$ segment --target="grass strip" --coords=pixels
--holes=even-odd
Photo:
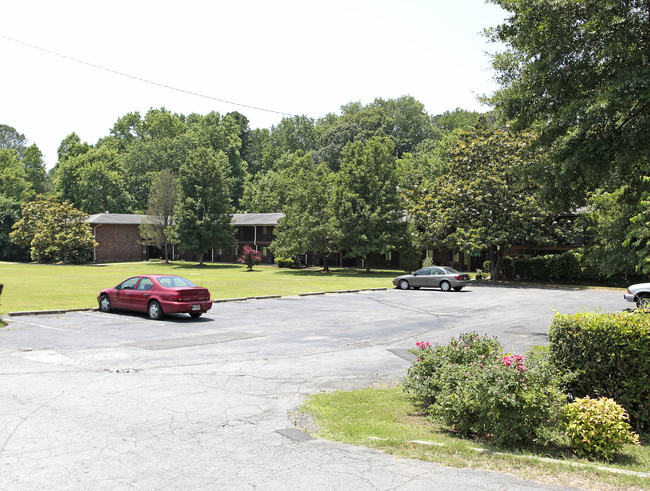
[[[509,451],[478,440],[471,440],[460,438],[447,428],[433,423],[423,415],[412,399],[399,386],[387,388],[372,388],[358,391],[322,393],[311,396],[299,410],[311,418],[312,424],[304,426],[314,436],[331,440],[374,448],[393,455],[439,463],[444,465],[500,472],[547,484],[603,489],[650,489],[650,479],[646,478],[650,465],[650,448],[646,445],[637,447],[628,444],[612,464],[591,461],[548,451]]]
[[[102,289],[116,285],[128,277],[139,274],[155,273],[180,275],[210,290],[213,299],[243,298],[296,295],[305,292],[344,291],[379,288],[393,288],[391,280],[402,272],[382,270],[373,270],[369,273],[356,269],[336,269],[327,274],[318,269],[305,269],[301,270],[281,269],[274,266],[256,266],[253,271],[248,271],[245,265],[222,263],[210,263],[200,267],[195,263],[180,262],[169,264],[158,262],[138,262],[91,265],[53,265],[0,262],[0,283],[5,284],[0,304],[0,315],[18,311],[68,309],[97,307],[97,293]]]

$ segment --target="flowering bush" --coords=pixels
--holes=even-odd
[[[406,377],[403,382],[404,389],[413,393],[426,407],[434,403],[437,395],[441,389],[438,373],[442,368],[451,365],[469,365],[470,363],[487,364],[495,362],[501,359],[501,347],[496,338],[482,337],[475,332],[461,334],[458,339],[453,338],[447,345],[440,345],[436,340],[433,344],[428,341],[420,341],[416,343],[417,349],[410,351],[419,358],[409,369]]]
[[[242,254],[237,258],[237,262],[247,265],[249,271],[253,269],[254,265],[261,263],[261,252],[257,251],[248,245],[244,245],[242,249]]]
[[[530,443],[545,443],[559,438],[557,430],[561,409],[567,399],[560,389],[560,383],[548,361],[547,350],[533,350],[525,357],[521,355],[501,356],[502,348],[495,338],[481,337],[474,333],[462,335],[445,346],[417,343],[417,349],[412,351],[420,357],[410,368],[404,383],[405,390],[412,392],[425,406],[431,416],[450,426],[463,435],[477,435],[488,438],[501,445],[514,446]]]
[[[577,455],[601,458],[610,461],[616,451],[620,451],[624,444],[639,444],[639,436],[631,431],[628,423],[629,417],[626,411],[612,399],[602,397],[598,399],[592,399],[588,396],[582,399],[577,399],[572,403],[566,406],[563,413],[566,432]]]
[[[523,372],[527,369],[523,365],[524,357],[521,355],[507,355],[503,357],[502,362],[505,365],[509,367],[514,365],[518,371]]]

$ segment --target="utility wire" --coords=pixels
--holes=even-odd
[[[0,38],[40,51],[78,63],[124,77],[159,87],[190,95],[219,102],[255,110],[278,114],[291,117],[296,116],[293,114],[259,107],[230,101],[186,90],[149,80],[122,72],[108,68],[69,56],[34,45],[0,34]]]

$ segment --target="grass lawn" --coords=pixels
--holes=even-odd
[[[301,293],[384,287],[392,288],[391,280],[404,272],[372,270],[367,274],[365,270],[347,269],[337,269],[325,274],[320,269],[304,270],[280,269],[274,266],[256,266],[253,271],[247,271],[245,265],[220,263],[216,264],[211,263],[200,267],[195,263],[178,262],[166,265],[160,262],[140,262],[69,266],[0,262],[0,283],[5,285],[0,301],[0,315],[15,311],[97,307],[96,295],[101,289],[113,286],[132,275],[150,273],[165,273],[183,276],[197,284],[209,288],[213,299],[234,298],[270,295],[289,295]]]
[[[313,421],[307,422],[298,415],[297,422],[315,436],[342,442],[370,447],[398,456],[440,463],[447,466],[471,468],[502,472],[522,478],[550,484],[572,486],[588,489],[650,489],[650,447],[626,445],[623,453],[610,464],[579,459],[565,454],[538,454],[531,452],[512,452],[492,446],[480,441],[463,439],[424,418],[411,399],[398,387],[388,388],[372,388],[358,391],[325,393],[312,396],[300,409],[301,413],[309,415]],[[609,468],[633,472],[629,474],[612,472]]]

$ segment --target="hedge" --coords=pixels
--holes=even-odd
[[[602,397],[612,398],[626,409],[629,414],[632,428],[639,434],[647,437],[650,430],[650,316],[646,313],[637,311],[618,313],[580,313],[572,315],[556,314],[549,330],[549,338],[552,363],[568,376],[568,391],[575,399],[589,396],[593,398]]]

